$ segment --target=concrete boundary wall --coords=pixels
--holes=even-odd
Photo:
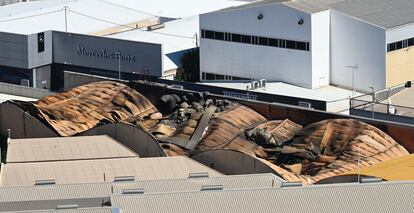
[[[0,93],[2,93],[12,95],[27,97],[39,99],[46,96],[53,95],[54,93],[47,90],[40,89],[29,87],[11,84],[4,83],[0,83]]]

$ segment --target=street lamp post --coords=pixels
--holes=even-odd
[[[352,65],[354,66],[349,65],[344,67],[351,68],[352,68],[352,98],[354,97],[355,89],[355,72],[358,68],[358,65]]]

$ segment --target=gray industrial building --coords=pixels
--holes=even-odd
[[[160,44],[155,44],[122,40],[54,31],[47,31],[34,34],[25,35],[0,32],[0,81],[8,83],[17,84],[38,88],[55,90],[59,90],[63,88],[64,76],[64,71],[71,71],[116,78],[131,78],[142,75],[159,77],[162,76],[162,49]]]

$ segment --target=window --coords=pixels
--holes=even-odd
[[[239,34],[232,34],[232,38],[231,36],[233,42],[241,42],[241,35]]]
[[[210,39],[214,39],[214,31],[212,31],[206,30],[205,33],[205,38]]]
[[[279,43],[278,39],[269,38],[269,46],[278,47],[279,46],[278,41]]]
[[[251,38],[251,36],[243,35],[242,36],[242,43],[246,43],[251,44],[252,43]]]
[[[412,38],[408,40],[408,46],[414,46],[414,38]]]
[[[268,46],[269,44],[269,40],[268,42],[269,39],[265,37],[259,37],[259,45],[260,45]]]
[[[208,80],[215,80],[214,75],[214,74],[209,73],[205,73],[205,79]]]
[[[216,74],[215,76],[215,80],[225,80],[225,76],[223,75]]]
[[[268,46],[280,48],[286,48],[305,51],[309,51],[309,42],[296,41],[292,40],[288,40],[275,38],[263,37],[248,35],[238,34],[226,32],[219,32],[208,30],[203,30],[202,28],[201,33],[202,38],[219,40],[224,41],[232,42],[236,42],[255,45]],[[395,48],[402,48],[408,46],[414,46],[414,39],[410,40],[406,40],[403,42],[399,42]],[[218,76],[220,77],[215,76],[214,78],[226,79],[230,79],[235,76]],[[390,51],[393,49],[391,44],[387,46],[387,50]]]
[[[222,32],[214,32],[214,36],[216,40],[224,40],[224,33]]]
[[[308,50],[307,45],[307,43],[305,42],[296,42],[296,49],[301,50]]]
[[[296,49],[296,42],[295,41],[287,40],[286,41],[286,48],[291,49]]]

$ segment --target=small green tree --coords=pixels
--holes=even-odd
[[[178,68],[175,76],[175,80],[180,81],[194,82],[198,82],[200,78],[200,73],[199,52],[199,48],[195,48],[184,53],[184,54],[181,59],[181,66]]]

